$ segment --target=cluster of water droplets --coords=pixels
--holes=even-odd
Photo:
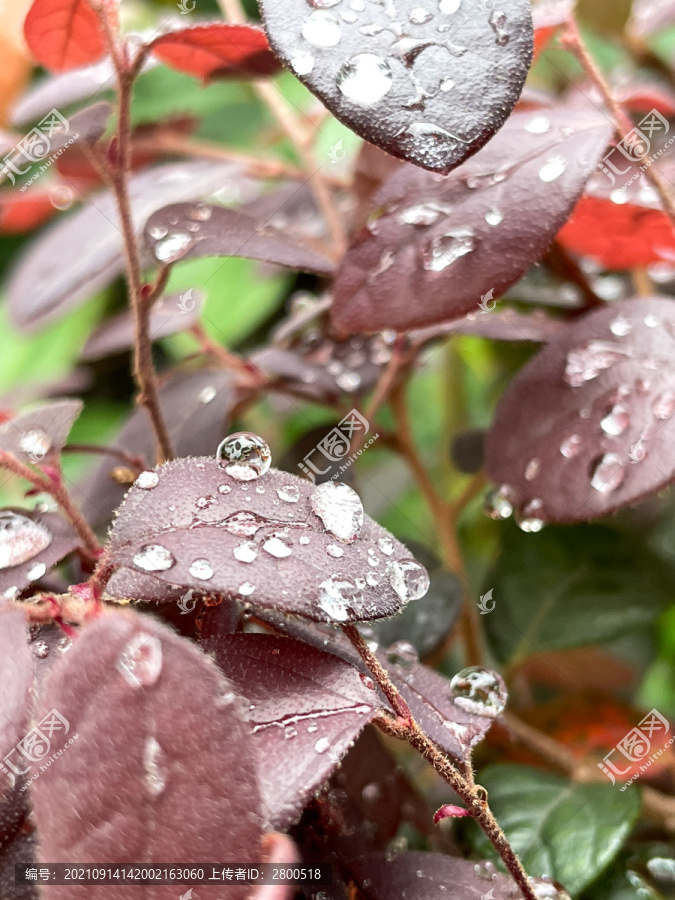
[[[44,525],[24,515],[10,511],[1,511],[0,516],[0,569],[10,568],[28,562],[50,545],[52,541],[52,534]],[[41,576],[46,571],[43,566],[41,574],[35,574],[31,580]]]
[[[212,214],[212,207],[203,203],[198,203],[193,205],[188,209],[185,221],[179,224],[179,217],[173,213],[168,220],[168,225],[153,224],[147,232],[155,243],[153,248],[156,259],[162,263],[172,263],[184,256],[192,246],[197,238],[201,227],[201,223],[208,221]]]

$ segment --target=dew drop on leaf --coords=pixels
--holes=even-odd
[[[566,458],[570,459],[576,457],[580,452],[582,444],[582,439],[580,435],[574,433],[565,438],[562,442],[559,449],[561,454]]]
[[[428,574],[425,568],[412,558],[398,561],[391,561],[387,564],[386,571],[390,584],[401,600],[405,603],[419,599],[427,593],[430,584]]]
[[[333,14],[319,9],[311,13],[305,21],[302,27],[302,37],[311,44],[318,47],[331,47],[337,45],[340,40],[342,29],[339,19]]]
[[[495,717],[501,713],[505,707],[507,699],[507,693],[497,675],[484,667],[472,666],[463,669],[453,676],[450,685],[454,702],[463,709],[470,713],[486,716]]]
[[[44,659],[48,656],[50,651],[49,646],[46,641],[42,640],[38,640],[33,643],[32,647],[32,651],[35,656],[40,659]]]
[[[208,580],[213,577],[214,572],[213,567],[208,559],[200,558],[193,561],[189,567],[189,572],[192,577],[201,580]]]
[[[471,228],[458,228],[434,238],[422,247],[421,255],[424,268],[429,271],[440,272],[446,269],[461,257],[471,252],[474,248],[474,234]]]
[[[265,541],[263,548],[267,553],[276,558],[284,558],[292,555],[292,549],[278,537],[272,536]]]
[[[240,481],[248,481],[253,480],[263,475],[269,470],[271,463],[271,452],[269,446],[260,436],[247,432],[239,432],[226,437],[219,446],[217,452],[217,457],[225,467],[225,471],[234,479]]]
[[[546,183],[554,181],[562,175],[566,168],[566,162],[562,157],[558,156],[550,159],[540,168],[539,173],[540,180]]]
[[[9,568],[27,562],[50,545],[52,541],[52,535],[44,526],[23,515],[9,511],[0,512],[0,569]]]
[[[139,632],[134,635],[125,647],[118,660],[117,667],[124,679],[134,688],[151,686],[158,680],[162,667],[162,647],[158,638],[145,632]]]
[[[489,491],[485,499],[484,510],[489,517],[495,520],[504,520],[509,518],[513,512],[513,505],[510,496],[511,491],[505,484],[498,489],[493,489]]]
[[[531,120],[524,126],[526,131],[533,134],[542,134],[551,130],[551,123],[549,119],[543,116],[537,116]]]
[[[363,524],[364,511],[360,498],[349,486],[340,483],[329,482],[316,486],[310,497],[312,510],[321,520],[327,531],[344,543],[351,543],[356,539]]]
[[[41,429],[31,429],[23,435],[20,440],[20,448],[23,452],[32,457],[39,460],[43,459],[52,447],[52,441],[48,434]]]
[[[626,470],[622,459],[617,453],[607,453],[596,462],[591,479],[591,487],[602,493],[609,493],[617,489],[623,484],[626,474]]]
[[[656,398],[652,406],[652,413],[657,420],[666,420],[672,417],[675,412],[675,391],[671,390],[667,390]]]
[[[148,470],[140,473],[134,483],[135,487],[145,490],[149,490],[155,488],[159,483],[159,477],[156,472]]]
[[[248,541],[241,544],[234,549],[233,554],[238,561],[246,563],[251,563],[257,558],[257,548],[254,542]]]
[[[403,640],[399,640],[389,646],[385,652],[387,661],[393,664],[401,666],[405,669],[410,668],[419,662],[419,657],[416,649],[410,642]]]
[[[279,498],[285,502],[297,503],[299,499],[299,489],[297,485],[287,484],[289,485],[282,485],[282,487],[277,489],[277,494]]]
[[[189,248],[193,242],[193,238],[190,234],[183,232],[176,232],[159,241],[155,244],[154,251],[155,257],[161,262],[167,263],[175,261],[182,257]]]
[[[149,544],[141,547],[134,557],[133,562],[136,567],[148,572],[159,571],[165,571],[169,569],[174,565],[176,561],[173,555],[168,549],[161,545],[157,544]]]
[[[144,744],[143,753],[144,783],[148,791],[152,797],[158,797],[163,791],[166,785],[167,778],[166,767],[166,757],[158,741],[153,737],[149,737]]]
[[[369,53],[359,53],[354,56],[342,66],[337,75],[337,87],[346,98],[354,103],[364,107],[372,106],[382,100],[393,84],[392,72],[387,62],[375,54]]]

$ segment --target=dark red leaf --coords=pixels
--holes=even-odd
[[[73,424],[82,411],[83,405],[80,400],[69,399],[44,404],[10,419],[0,426],[0,450],[13,454],[21,461],[36,464],[60,452],[67,438]]]
[[[163,207],[151,216],[144,229],[145,242],[159,262],[164,263],[178,260],[212,256],[233,256],[257,259],[292,268],[330,275],[334,269],[332,261],[318,252],[297,242],[264,221],[257,221],[240,211],[203,203],[195,204],[182,203]]]
[[[675,305],[671,299],[645,298],[617,302],[582,317],[546,346],[516,376],[501,399],[486,444],[486,469],[493,482],[502,487],[494,515],[506,515],[512,506],[526,530],[536,530],[546,521],[571,522],[591,520],[611,513],[670,483],[675,473],[671,449],[675,431],[675,371],[672,364],[675,336]]]
[[[80,545],[81,541],[71,525],[58,514],[51,512],[44,513],[13,508],[0,509],[0,597],[7,599],[16,599],[22,591],[32,583],[41,579],[57,564]]]
[[[177,333],[187,331],[198,322],[205,298],[202,292],[191,289],[183,293],[163,297],[155,303],[150,314],[149,329],[151,340],[155,341]],[[84,361],[96,360],[132,348],[135,340],[135,323],[131,312],[124,312],[107,321],[90,336],[82,350],[81,357]]]
[[[11,318],[18,328],[29,331],[39,328],[82,303],[123,271],[123,242],[114,199],[109,192],[102,192],[76,212],[58,220],[32,243],[19,261],[7,285],[7,294]],[[250,185],[242,176],[238,167],[229,163],[221,164],[193,161],[170,164],[149,170],[130,179],[132,211],[139,238],[144,224],[152,213],[171,201],[188,200],[206,195],[236,181],[238,187]],[[144,265],[152,265],[156,262],[150,254],[143,254]],[[87,246],[87,254],[80,252],[83,246]]]
[[[603,116],[548,110],[513,114],[500,133],[479,153],[445,179],[405,166],[388,181],[377,197],[385,213],[360,232],[343,260],[337,274],[332,318],[339,331],[371,331],[387,328],[402,330],[456,318],[501,295],[539,258],[570,213],[613,130]]]
[[[46,68],[57,73],[95,62],[105,54],[106,46],[98,15],[87,0],[34,0],[24,22],[24,32],[28,46],[38,62]]]
[[[252,740],[265,764],[261,770],[261,790],[268,826],[285,830],[300,814],[307,800],[343,759],[356,737],[375,714],[379,705],[377,695],[365,686],[359,672],[337,657],[290,638],[258,634],[224,635],[215,648],[215,660],[238,691],[250,704],[247,717],[252,729]]]
[[[359,889],[368,900],[439,900],[445,888],[454,900],[482,900],[486,895],[492,900],[511,900],[518,890],[510,877],[496,873],[494,867],[485,870],[484,878],[479,874],[475,862],[432,853],[406,852],[393,857],[383,854],[370,854],[350,863],[350,870]]]
[[[547,342],[567,326],[563,320],[551,317],[541,310],[536,310],[530,313],[522,313],[510,308],[494,309],[495,300],[483,299],[484,306],[480,310],[454,321],[411,332],[410,337],[416,343],[425,343],[430,340],[454,334],[463,334],[510,342]]]
[[[231,412],[237,400],[232,373],[223,369],[202,369],[191,372],[173,372],[159,390],[160,405],[176,454],[181,457],[202,455],[218,445],[226,432]],[[120,466],[119,458],[105,455],[93,474],[84,480],[81,489],[83,511],[91,522],[98,525],[106,521],[122,501],[129,485],[115,480],[112,475]],[[152,466],[155,459],[156,445],[145,409],[136,409],[131,415],[112,445],[141,458],[147,466]],[[162,586],[152,579],[156,589]]]
[[[252,25],[213,22],[163,34],[149,45],[152,53],[167,66],[207,81],[215,79],[243,77],[258,77],[272,74],[280,68],[280,64],[270,49],[264,31]]]
[[[261,826],[257,760],[240,712],[241,701],[211,660],[196,647],[152,619],[134,614],[107,614],[82,630],[71,648],[51,671],[35,718],[38,722],[53,709],[67,725],[53,732],[48,754],[63,752],[32,786],[42,862],[67,859],[77,863],[166,862],[195,863],[224,858],[244,864],[261,861]],[[222,887],[200,886],[200,897],[222,897]],[[228,889],[233,898],[247,899],[251,889],[241,886]],[[80,888],[58,896],[89,897],[91,888]],[[117,896],[136,896],[136,888],[126,895],[120,887]]]
[[[30,716],[31,702],[30,692],[32,687],[34,670],[32,656],[28,646],[26,620],[23,610],[8,610],[4,604],[0,609],[0,682],[3,686],[2,712],[0,716],[0,810],[3,814],[0,818],[0,846],[3,842],[5,826],[4,820],[7,811],[1,797],[20,779],[19,771],[24,768],[23,761],[16,748],[18,741],[24,737]]]
[[[134,582],[126,572],[134,571],[189,589],[226,594],[265,609],[279,609],[318,621],[340,622],[389,616],[428,590],[427,571],[410,557],[408,550],[365,514],[358,496],[348,487],[333,482],[315,487],[307,481],[273,469],[250,482],[232,476],[213,456],[196,459],[177,460],[142,475],[127,496],[111,531],[111,563],[122,568],[108,585],[108,591],[118,596],[133,596]]]
[[[465,817],[470,815],[469,811],[465,808],[450,804],[446,804],[437,810],[434,815],[434,824],[437,824],[447,818],[452,818]]]
[[[437,172],[447,173],[485,144],[505,122],[522,89],[532,56],[532,24],[529,4],[523,0],[510,0],[507,14],[476,0],[445,0],[434,12],[420,7],[416,0],[398,0],[396,6],[374,5],[343,15],[333,9],[308,7],[306,0],[263,0],[260,4],[271,46],[303,83],[324,102],[330,111],[356,133],[395,156]]]

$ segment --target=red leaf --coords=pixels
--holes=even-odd
[[[569,0],[545,0],[533,9],[533,14],[535,59],[545,48],[556,34],[571,17],[572,5]]]
[[[257,76],[270,74],[280,69],[280,64],[270,50],[265,34],[254,26],[220,23],[212,23],[162,35],[150,44],[153,54],[167,66],[205,80],[246,76]]]
[[[98,16],[86,0],[35,0],[28,13],[24,25],[24,32],[29,48],[38,62],[52,71],[61,72],[95,62],[104,55],[106,48],[103,33],[100,27]]]
[[[30,231],[40,225],[54,214],[56,210],[50,198],[49,192],[39,191],[20,193],[16,191],[4,191],[0,196],[0,234],[20,234]]]

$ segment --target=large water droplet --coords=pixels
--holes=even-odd
[[[311,44],[318,47],[331,47],[337,45],[340,41],[342,29],[339,19],[332,13],[319,9],[310,14],[303,24],[302,29],[302,36]]]
[[[602,419],[600,424],[603,431],[607,434],[613,436],[618,436],[624,433],[630,423],[629,413],[624,406],[620,404],[615,404],[609,414]]]
[[[222,525],[228,532],[237,536],[242,536],[251,537],[261,528],[265,525],[267,521],[253,513],[241,511],[232,514],[223,520]]]
[[[30,567],[26,574],[27,579],[32,582],[41,578],[46,574],[47,568],[44,563],[36,563]]]
[[[489,23],[495,34],[495,42],[500,46],[504,46],[509,43],[510,37],[510,24],[506,15],[502,12],[495,9],[491,12],[489,19]]]
[[[50,545],[52,541],[52,535],[43,525],[23,515],[8,511],[0,512],[0,570],[24,563],[31,559]]]
[[[290,556],[292,553],[292,549],[285,544],[278,536],[273,536],[268,538],[263,545],[263,549],[272,556],[276,558],[284,558]]]
[[[409,641],[400,640],[389,646],[385,652],[387,661],[391,663],[402,667],[408,669],[419,662],[419,657],[416,649]]]
[[[621,337],[628,335],[632,329],[632,325],[631,321],[627,316],[620,314],[609,324],[609,329],[613,335]]]
[[[474,248],[474,231],[470,228],[458,228],[436,237],[427,243],[422,249],[422,258],[424,269],[436,272],[442,271],[451,265],[459,258],[471,252]]]
[[[565,438],[560,445],[560,453],[567,458],[573,458],[577,456],[581,449],[582,439],[580,435],[576,434],[572,434]]]
[[[159,476],[156,472],[148,470],[140,473],[134,483],[135,487],[145,490],[149,490],[155,488],[159,483]]]
[[[539,169],[539,178],[546,183],[554,181],[563,174],[566,168],[566,162],[562,156],[556,156],[546,161],[546,163]]]
[[[39,461],[43,459],[52,447],[52,441],[49,435],[41,429],[32,429],[22,435],[19,444],[21,450],[33,459]]]
[[[234,557],[239,561],[246,563],[251,563],[257,558],[257,548],[255,542],[247,541],[235,548],[233,552]]]
[[[144,744],[143,755],[144,781],[145,785],[151,796],[156,797],[160,795],[166,786],[167,774],[165,760],[166,758],[160,745],[154,737],[149,737]]]
[[[371,53],[358,53],[342,65],[338,73],[336,84],[342,95],[352,102],[364,107],[370,107],[382,100],[392,86],[393,78],[389,65],[383,58]]]
[[[432,202],[425,202],[408,207],[400,212],[397,219],[400,224],[406,224],[427,227],[433,224],[443,215],[449,214],[452,210],[452,206],[447,204]]]
[[[332,619],[336,621],[346,621],[349,616],[349,610],[354,608],[354,604],[360,604],[363,600],[363,593],[353,579],[343,574],[334,574],[318,586],[319,607]]]
[[[504,218],[504,214],[500,210],[496,209],[492,209],[485,213],[485,221],[490,225],[494,227],[498,225],[502,222]]]
[[[341,558],[344,554],[344,549],[336,544],[329,544],[326,549],[327,554],[335,558]]]
[[[287,485],[282,485],[282,487],[277,489],[277,494],[279,498],[285,502],[297,503],[299,499],[299,488],[297,485],[289,484]]]
[[[310,74],[313,69],[315,61],[314,55],[310,52],[305,50],[302,50],[295,53],[290,59],[290,66],[296,74],[300,76]]]
[[[263,475],[269,470],[271,462],[271,452],[269,446],[260,436],[247,432],[239,432],[226,437],[219,446],[217,452],[217,457],[225,467],[225,471],[234,479],[240,481],[248,481],[253,480]]]
[[[421,7],[415,7],[410,13],[409,18],[412,24],[423,24],[429,21],[433,18],[433,14]]]
[[[133,562],[136,567],[148,572],[168,570],[174,565],[176,561],[171,551],[159,544],[149,544],[141,547],[134,557]]]
[[[487,493],[484,505],[484,512],[491,518],[495,520],[504,520],[509,518],[513,512],[513,505],[510,488],[504,484],[498,489],[494,489]]]
[[[245,596],[250,596],[254,592],[255,588],[254,584],[249,582],[245,582],[238,586],[240,587],[238,589],[240,595]]]
[[[549,119],[543,116],[537,116],[529,121],[524,127],[526,132],[534,134],[541,134],[546,133],[551,130],[551,123]]]
[[[596,462],[591,479],[591,486],[595,489],[602,493],[609,493],[619,488],[623,483],[625,478],[626,472],[623,461],[619,455],[615,453],[607,453]]]
[[[382,537],[377,540],[378,546],[382,553],[383,553],[387,556],[391,556],[394,552],[395,548],[394,542],[390,538],[386,537]]]
[[[195,578],[201,580],[208,580],[213,577],[214,572],[213,568],[209,560],[200,557],[192,562],[189,568],[190,575]]]
[[[452,678],[450,685],[454,701],[459,706],[470,713],[486,716],[495,717],[501,713],[505,707],[508,696],[506,691],[496,674],[488,669],[478,666],[471,666],[463,669]]]
[[[675,412],[675,391],[671,390],[666,390],[656,398],[652,406],[652,412],[655,418],[659,420],[666,420],[672,417]]]
[[[157,680],[162,670],[162,647],[158,638],[145,632],[140,632],[135,634],[127,644],[117,662],[117,668],[128,683],[134,688],[152,686]]]
[[[395,592],[404,603],[419,599],[427,593],[429,586],[429,577],[425,568],[412,558],[398,561],[394,560],[387,563],[386,572],[390,583]]]
[[[159,261],[167,263],[175,261],[179,259],[187,252],[193,241],[193,237],[189,233],[183,232],[177,232],[172,234],[155,244],[154,250],[155,256]]]
[[[363,507],[358,494],[346,485],[330,481],[317,486],[313,491],[310,498],[312,510],[322,521],[327,531],[343,542],[350,543],[355,540],[363,524]]]

